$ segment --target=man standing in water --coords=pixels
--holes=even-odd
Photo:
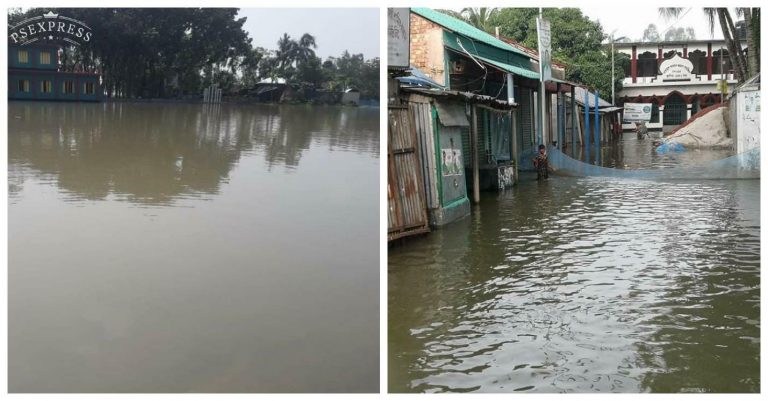
[[[533,162],[534,168],[537,173],[537,180],[541,180],[543,178],[548,178],[548,171],[549,167],[548,163],[548,159],[545,145],[541,144],[538,149],[539,149],[539,153],[533,158]]]
[[[648,130],[645,124],[645,122],[636,122],[636,124],[637,139],[643,139],[647,137],[648,137]]]

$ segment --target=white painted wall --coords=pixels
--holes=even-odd
[[[754,148],[759,148],[760,144],[760,127],[761,93],[759,89],[757,90],[746,90],[738,92],[734,97],[736,101],[731,101],[731,107],[735,107],[735,113],[731,113],[731,117],[735,114],[735,122],[731,120],[731,127],[735,132],[737,154],[743,153]]]

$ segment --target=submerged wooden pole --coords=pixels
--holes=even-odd
[[[590,142],[591,142],[590,137],[590,127],[589,104],[589,92],[585,87],[584,104],[584,109],[585,125],[584,136],[585,146],[586,160],[589,164]]]
[[[575,88],[572,84],[571,89],[571,119],[572,127],[571,131],[572,141],[572,148],[575,148],[576,144],[577,114]]]
[[[516,118],[516,110],[512,110],[510,113],[510,120],[512,128],[512,156],[514,164],[514,182],[518,184],[519,167],[519,163],[518,146],[517,148],[518,140]]]
[[[601,140],[600,131],[599,108],[599,90],[596,89],[595,94],[595,101],[594,116],[595,120],[594,127],[594,135],[596,155],[596,164],[600,165],[600,158]]]
[[[478,204],[480,200],[479,187],[479,161],[478,138],[477,107],[474,103],[471,108],[471,113],[472,117],[471,128],[472,157],[473,189],[473,202]]]

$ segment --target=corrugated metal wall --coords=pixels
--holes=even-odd
[[[420,160],[422,161],[422,174],[424,186],[426,193],[426,204],[429,209],[435,209],[440,207],[440,200],[436,180],[437,175],[438,177],[436,162],[434,154],[435,150],[433,119],[432,112],[432,106],[427,98],[419,96],[412,95],[408,104],[409,111],[413,118],[416,135],[419,145]]]
[[[533,115],[531,89],[520,87],[519,106],[520,136],[519,134],[520,141],[518,150],[521,154],[530,153],[533,148]]]
[[[415,129],[408,107],[396,106],[388,106],[388,240],[392,240],[410,235],[429,232],[427,211],[424,193],[423,172],[420,160],[420,148]]]

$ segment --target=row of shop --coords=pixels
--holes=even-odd
[[[539,143],[569,151],[596,148],[616,140],[621,131],[620,110],[577,84],[565,81],[563,71],[553,73],[553,80],[544,86],[546,95],[541,100],[537,57],[530,50],[488,34],[454,18],[433,10],[416,8],[410,10],[410,68],[406,70],[391,69],[389,82],[388,167],[388,236],[390,240],[425,232],[467,216],[470,212],[470,202],[479,202],[482,191],[504,190],[517,182],[520,171],[532,170],[532,158]],[[545,118],[541,121],[541,109]]]

